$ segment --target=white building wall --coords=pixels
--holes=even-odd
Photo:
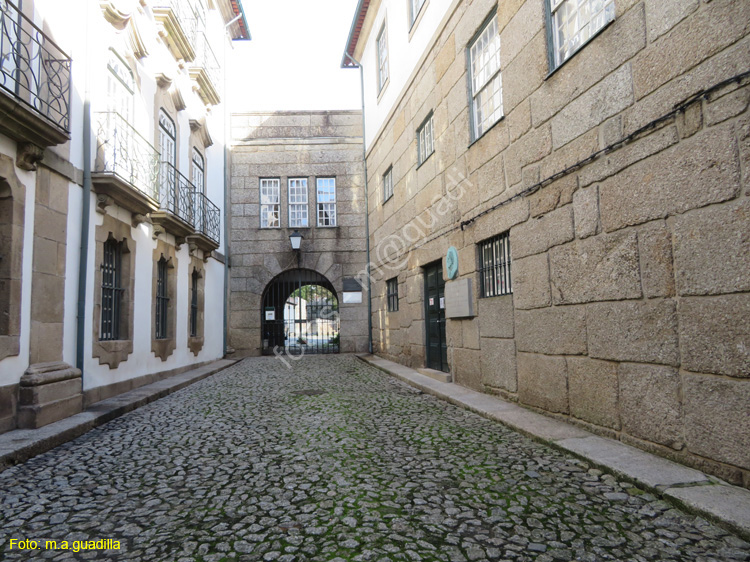
[[[374,1],[370,6],[370,12],[376,7],[374,14],[368,12],[365,28],[368,20],[372,19],[360,61],[364,67],[365,115],[365,144],[368,149],[395,104],[399,99],[418,63],[444,18],[455,2],[451,0],[427,0],[423,6],[418,19],[410,30],[408,4],[407,0],[382,0],[377,7]],[[377,54],[376,41],[384,21],[387,21],[387,30],[389,81],[382,93],[378,93],[377,70]],[[362,35],[359,42],[366,38]]]
[[[212,256],[204,265],[204,346],[196,357],[188,348],[189,283],[191,258],[187,242],[177,251],[176,288],[176,349],[164,362],[151,351],[152,340],[151,327],[154,310],[152,281],[154,240],[152,224],[144,223],[130,230],[135,246],[135,282],[133,320],[133,353],[114,370],[92,357],[95,286],[101,282],[96,256],[95,227],[102,224],[103,216],[96,212],[96,194],[91,193],[87,263],[84,353],[84,391],[150,374],[182,368],[222,357],[224,352],[224,264]],[[92,127],[96,127],[96,112],[106,108],[106,85],[108,48],[113,45],[122,55],[132,51],[128,32],[118,30],[104,19],[97,0],[35,0],[34,21],[53,36],[56,43],[73,59],[70,110],[71,141],[51,149],[81,173],[83,169],[84,102],[87,91],[92,102]],[[156,118],[159,108],[155,101],[158,88],[156,74],[170,74],[181,89],[188,107],[176,114],[179,130],[178,170],[190,180],[191,172],[190,119],[205,120],[214,144],[203,151],[206,162],[206,194],[219,209],[222,223],[220,253],[224,252],[225,242],[223,238],[225,109],[223,105],[207,107],[194,90],[185,65],[182,69],[158,36],[156,25],[150,17],[150,1],[143,7],[148,17],[139,19],[141,33],[147,44],[150,55],[137,61],[137,88],[133,119],[134,126],[151,144],[156,145]],[[36,172],[14,170],[26,189],[23,258],[20,354],[0,360],[0,386],[17,384],[29,365],[30,349],[33,247],[36,189]],[[72,181],[69,185],[65,268],[64,312],[63,361],[76,365],[79,267],[84,188]],[[207,21],[210,28],[208,34],[220,64],[229,43],[219,12],[213,9]],[[16,142],[0,134],[0,153],[16,159]],[[112,204],[106,212],[130,224],[131,212]],[[92,136],[92,165],[95,157],[96,139],[95,130]],[[226,97],[223,82],[217,86],[223,101]],[[174,236],[162,234],[173,245]]]

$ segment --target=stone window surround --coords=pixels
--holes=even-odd
[[[188,347],[194,356],[198,356],[204,345],[205,306],[205,273],[203,261],[195,257],[192,257],[189,265],[188,286]],[[192,280],[193,272],[198,272],[198,288],[197,335],[194,337],[190,335],[190,308],[192,300]]]
[[[10,252],[5,251],[0,262],[0,282],[8,283],[0,294],[0,310],[8,310],[8,322],[0,327],[0,361],[6,357],[18,355],[20,350],[21,299],[22,285],[22,261],[24,230],[26,189],[17,176],[13,159],[0,153],[0,199],[4,200],[0,207],[0,237],[4,242],[3,246],[9,242]]]
[[[387,308],[388,312],[395,312],[399,310],[398,277],[394,277],[387,280],[386,283],[386,288]]]
[[[394,166],[390,165],[382,176],[383,188],[383,203],[385,203],[391,199],[394,195],[393,176],[393,167]]]
[[[103,225],[95,227],[95,254],[96,274],[94,282],[94,298],[92,330],[93,334],[92,345],[92,358],[98,358],[100,365],[107,364],[111,370],[117,368],[121,362],[124,362],[133,351],[133,320],[135,276],[135,255],[136,245],[131,236],[131,225],[121,221],[108,214],[103,217]],[[123,243],[121,262],[122,270],[121,278],[123,289],[120,313],[120,330],[121,340],[100,341],[102,289],[101,284],[101,265],[104,259],[104,243],[111,237]]]
[[[169,244],[161,239],[157,239],[156,246],[153,252],[152,267],[152,291],[151,322],[152,352],[163,361],[166,361],[176,348],[176,320],[177,298],[177,268],[178,264],[177,251],[174,245]],[[167,311],[167,338],[156,339],[156,297],[158,273],[157,264],[162,257],[167,261],[167,293],[169,300]]]

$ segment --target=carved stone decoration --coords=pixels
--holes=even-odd
[[[165,233],[166,232],[163,225],[159,224],[154,224],[153,227],[152,239],[156,240],[159,236],[160,235]]]
[[[205,264],[212,255],[214,253],[211,251],[205,252],[204,250],[203,257],[203,261]]]
[[[162,73],[156,75],[157,85],[161,88],[166,89],[172,86],[174,78],[163,71]]]
[[[146,215],[138,213],[131,213],[131,224],[133,228],[137,228],[141,224],[145,222],[150,222],[149,217]]]
[[[113,25],[116,29],[122,30],[126,28],[132,17],[134,10],[134,4],[132,0],[100,0],[100,6],[103,11],[105,19]]]
[[[96,199],[96,211],[102,215],[106,215],[107,213],[106,207],[110,206],[115,203],[111,196],[104,194],[97,194]]]
[[[149,54],[148,47],[144,37],[141,32],[136,20],[133,20],[133,22],[129,29],[129,35],[130,43],[134,56],[139,59],[144,58]]]
[[[190,238],[188,238],[189,255],[192,257],[198,257],[198,246],[194,239]]]
[[[205,119],[192,119],[189,121],[191,130],[198,133],[203,144],[206,149],[212,145],[213,145],[213,141],[209,133],[207,125]]]
[[[179,251],[182,245],[186,242],[186,238],[182,236],[179,236],[175,235],[175,249]]]
[[[173,102],[177,111],[182,111],[186,109],[187,105],[185,101],[180,88],[175,86],[175,87],[171,89],[170,93]]]
[[[30,142],[18,142],[17,149],[16,166],[23,170],[34,171],[37,169],[37,163],[43,159],[44,149]]]

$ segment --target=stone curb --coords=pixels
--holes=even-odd
[[[164,397],[212,375],[238,362],[238,360],[218,360],[202,367],[176,375],[93,404],[84,411],[64,419],[36,429],[19,429],[10,431],[0,435],[0,471],[39,455],[80,436],[92,429],[147,404]]]
[[[501,423],[523,434],[587,461],[595,466],[633,483],[686,510],[721,525],[745,539],[750,541],[750,491],[724,483],[714,477],[654,455],[612,439],[601,437],[566,422],[537,413],[510,402],[451,383],[440,382],[397,363],[370,354],[357,354],[359,359],[427,393]]]

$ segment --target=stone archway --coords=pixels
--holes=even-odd
[[[295,354],[307,354],[338,353],[340,348],[339,341],[339,330],[340,326],[338,302],[338,297],[333,285],[326,277],[315,271],[307,269],[291,269],[280,273],[269,282],[263,292],[261,312],[261,323],[262,353],[266,355],[282,353]]]

